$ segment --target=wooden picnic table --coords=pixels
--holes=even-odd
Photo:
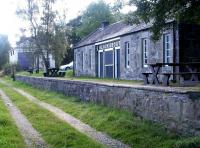
[[[144,82],[145,84],[149,84],[149,83],[157,85],[161,84],[157,76],[161,74],[164,75],[163,83],[162,84],[166,86],[169,85],[169,79],[171,75],[180,75],[181,77],[181,83],[183,83],[187,82],[187,84],[198,83],[200,82],[200,80],[198,80],[198,76],[200,75],[200,72],[198,72],[198,68],[200,68],[200,62],[197,62],[193,63],[158,63],[148,64],[150,67],[151,72],[145,73],[143,73],[144,77]],[[186,69],[187,69],[187,71],[175,73],[176,72],[170,72],[160,73],[160,69],[165,66],[177,67],[181,68],[182,67]],[[189,80],[185,81],[184,76],[186,75],[191,75],[191,78]],[[151,73],[152,75],[152,80],[149,82],[148,78]]]
[[[64,77],[65,75],[65,71],[60,71],[60,69],[56,68],[49,68],[45,74],[44,72],[44,76],[47,77]]]
[[[49,68],[48,70],[50,78],[51,77],[57,77],[58,75],[59,69],[57,68]]]

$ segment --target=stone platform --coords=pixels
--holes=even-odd
[[[120,84],[88,81],[68,80],[52,78],[33,77],[25,76],[21,76],[17,75],[15,80],[21,81],[36,87],[62,93],[68,96],[73,96],[78,98],[84,101],[90,101],[96,103],[127,110],[145,119],[162,124],[168,129],[174,132],[184,135],[200,135],[200,93],[198,89],[187,87],[166,87],[146,86],[138,84]]]

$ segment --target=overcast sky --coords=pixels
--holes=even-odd
[[[15,13],[17,8],[19,8],[21,4],[22,6],[24,0],[0,0],[0,34],[3,34],[8,35],[9,39],[10,43],[11,41],[12,46],[15,46],[15,42],[19,36],[20,30],[19,32],[19,28],[23,26],[22,21],[22,20],[17,17]],[[58,2],[57,7],[62,7],[63,5],[67,6],[67,16],[69,20],[74,18],[80,14],[92,1],[96,1],[94,0],[57,0]],[[126,13],[131,10],[129,9],[131,8],[126,7],[123,10],[124,13]],[[108,3],[112,5],[114,2],[114,0],[104,0]],[[129,0],[125,0],[127,1]]]

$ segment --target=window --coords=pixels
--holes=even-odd
[[[129,42],[125,42],[125,67],[128,68],[130,64],[130,53]]]
[[[110,51],[105,51],[104,54],[104,61],[105,67],[104,76],[106,77],[113,78],[113,50],[108,50]]]
[[[84,53],[82,51],[82,71],[84,68]]]
[[[113,65],[113,50],[109,50],[111,51],[106,51],[105,54],[105,65]]]
[[[75,54],[75,62],[76,60],[75,66],[77,70],[78,68],[78,54]]]
[[[148,39],[144,38],[142,40],[142,45],[143,59],[143,67],[147,67],[148,59],[148,50],[147,52],[148,48],[148,45],[147,40]]]
[[[89,53],[89,66],[91,70],[92,68],[92,50],[90,50]]]
[[[171,51],[171,38],[170,34],[164,34],[164,62],[167,63],[173,62],[170,60],[172,60]]]

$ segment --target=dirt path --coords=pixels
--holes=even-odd
[[[53,113],[55,116],[69,124],[76,129],[81,132],[85,134],[89,137],[106,146],[106,147],[115,148],[129,148],[129,146],[117,140],[116,140],[101,132],[97,131],[88,125],[82,122],[76,118],[56,107],[47,103],[41,101],[24,91],[20,89],[16,88],[12,88],[27,98],[31,101],[44,108]]]
[[[16,125],[20,131],[20,132],[23,137],[26,144],[28,148],[44,148],[48,147],[47,145],[41,137],[39,133],[33,128],[31,124],[26,118],[20,111],[12,102],[6,94],[1,90],[0,91],[0,95],[3,101],[7,107],[10,113],[16,124]]]

